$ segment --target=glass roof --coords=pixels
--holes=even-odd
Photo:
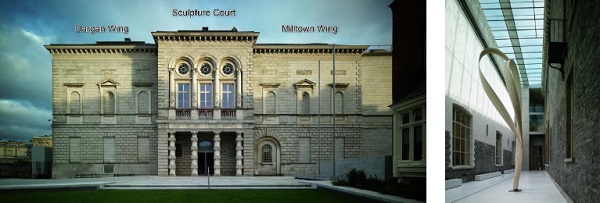
[[[521,85],[528,85],[537,86],[541,85],[542,65],[544,7],[544,0],[480,0],[480,5],[488,22],[490,28],[493,34],[499,49],[505,53],[511,58],[516,60],[517,66],[519,70]]]

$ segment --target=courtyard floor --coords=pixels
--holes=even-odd
[[[513,188],[514,173],[506,174],[496,177],[480,181],[473,181],[465,183],[458,187],[449,189],[445,191],[445,202],[467,203],[474,202],[484,202],[488,203],[501,202],[524,202],[533,203],[537,202],[544,203],[557,203],[570,202],[570,200],[553,182],[548,174],[544,171],[522,171],[519,183],[519,188],[523,190],[520,192],[508,192]]]

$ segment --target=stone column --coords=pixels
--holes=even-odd
[[[169,139],[168,137],[169,145],[169,149],[168,147],[169,153],[169,157],[168,155],[169,163],[169,167],[168,165],[169,171],[169,176],[176,176],[176,171],[175,173],[176,167],[175,162],[176,158],[175,151],[176,150],[175,143],[176,139],[175,137],[175,133],[169,133]]]
[[[214,175],[216,176],[220,176],[220,171],[221,167],[220,162],[220,143],[221,139],[220,136],[220,132],[214,132]]]
[[[191,69],[191,73],[190,74],[192,75],[191,88],[190,90],[191,94],[190,94],[192,98],[191,99],[191,107],[192,109],[196,109],[198,105],[197,104],[197,88],[198,90],[197,83],[197,79],[196,68],[192,67]]]
[[[169,80],[170,78],[169,87],[169,107],[174,108],[175,106],[175,87],[176,89],[175,80],[174,69],[170,68],[169,71]]]
[[[197,132],[192,132],[191,143],[192,141],[191,152],[191,175],[193,176],[197,176],[198,174],[198,148],[197,143],[198,139],[197,136]]]
[[[241,99],[242,92],[241,89],[241,79],[242,71],[238,69],[237,73],[236,84],[236,103],[237,108],[241,108],[242,107],[241,102],[242,102]]]
[[[220,96],[220,77],[219,68],[215,68],[215,72],[214,87],[214,106],[216,107],[221,107]],[[219,109],[221,108],[217,108]]]
[[[236,176],[240,176],[244,175],[242,173],[243,166],[242,162],[243,160],[242,149],[243,151],[242,143],[243,139],[241,135],[241,132],[235,132],[237,133],[236,142]]]
[[[214,106],[213,119],[217,120],[221,119],[221,109],[220,86],[220,75],[219,68],[215,66],[214,88],[214,97],[213,95]]]

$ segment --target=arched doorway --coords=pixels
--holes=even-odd
[[[264,137],[259,139],[255,148],[255,155],[256,175],[276,175],[281,174],[280,169],[280,147],[279,142],[275,139],[271,137]]]
[[[207,167],[210,168],[210,174],[214,174],[214,146],[213,142],[209,141],[201,141],[198,145],[198,175],[207,175]]]

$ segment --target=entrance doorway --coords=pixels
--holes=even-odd
[[[544,164],[544,156],[543,152],[544,146],[544,136],[546,135],[530,135],[530,139],[529,164],[529,170],[543,170],[545,169]]]
[[[210,174],[213,175],[214,173],[214,147],[213,142],[209,141],[203,141],[198,144],[198,175],[208,175],[208,171],[207,168],[211,169],[210,170]]]

